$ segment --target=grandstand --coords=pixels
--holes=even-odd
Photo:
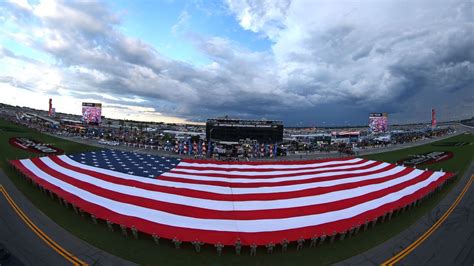
[[[113,149],[98,150],[79,145],[84,150],[71,152],[65,149],[66,154],[35,158],[24,156],[7,158],[17,173],[63,205],[83,218],[88,217],[96,224],[101,224],[130,237],[142,237],[152,245],[160,240],[169,242],[167,248],[193,245],[198,253],[201,247],[219,255],[223,248],[239,254],[237,246],[245,250],[266,249],[269,254],[276,247],[284,251],[289,245],[301,250],[305,243],[324,245],[347,238],[394,217],[417,205],[454,178],[457,168],[424,170],[398,165],[393,160],[346,157],[356,155],[350,149],[390,143],[390,145],[451,134],[453,129],[446,127],[393,130],[380,135],[366,135],[363,130],[346,130],[296,129],[283,143],[263,145],[242,142],[237,145],[248,157],[244,160],[230,162],[205,158],[206,154],[218,153],[229,134],[226,130],[216,140],[217,145],[209,145],[202,128],[195,127],[191,130],[183,125],[172,127],[161,125],[154,130],[142,129],[138,126],[117,123],[115,127],[104,126],[90,127],[80,140],[113,146]],[[235,127],[238,131],[246,128],[267,129],[263,136],[274,134],[276,139],[280,134],[278,121],[243,120],[223,119],[216,127]],[[307,157],[292,161],[286,159],[270,160],[288,141],[292,147],[326,155],[327,159],[311,159]],[[10,116],[13,121],[41,131],[50,127],[41,120]],[[80,125],[80,120],[60,119],[62,126],[46,132],[56,134],[68,126]],[[169,156],[176,145],[188,151],[173,157]],[[385,197],[395,193],[400,200],[387,202]],[[80,227],[87,221],[79,219],[73,225]],[[360,241],[372,242],[369,235]],[[102,239],[110,239],[105,229]],[[258,133],[247,138],[258,139]],[[214,128],[208,136],[213,139]],[[189,158],[196,153],[202,157]],[[355,216],[349,210],[358,210]],[[454,158],[464,158],[458,153]],[[436,150],[441,146],[429,146]]]

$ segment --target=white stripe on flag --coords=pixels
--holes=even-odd
[[[317,214],[295,217],[276,219],[242,220],[230,220],[210,219],[194,218],[186,216],[173,214],[165,212],[137,206],[121,202],[117,200],[105,198],[94,194],[57,179],[44,172],[35,165],[29,160],[22,160],[21,163],[34,174],[38,177],[70,193],[75,195],[88,202],[99,205],[112,211],[120,214],[140,218],[156,223],[179,227],[205,230],[235,232],[266,232],[284,230],[304,227],[318,225],[344,219],[350,218],[381,206],[388,203],[394,202],[405,196],[410,195],[442,177],[443,173],[437,172],[433,173],[425,180],[398,191],[370,201],[347,208],[335,211]]]
[[[365,166],[375,162],[376,161],[370,161],[364,162],[363,160],[359,160],[357,163],[347,164],[349,165],[336,166],[316,168],[295,170],[297,169],[287,170],[282,170],[274,169],[276,170],[269,169],[265,171],[247,171],[225,170],[207,170],[206,168],[198,169],[190,169],[182,167],[182,162],[178,164],[176,168],[170,170],[170,172],[178,171],[187,173],[192,174],[213,174],[230,175],[251,176],[258,176],[269,175],[274,176],[292,174],[296,174],[303,173],[320,171],[337,170],[348,169]],[[243,168],[241,169],[249,170],[254,169],[250,167],[248,168]]]
[[[116,184],[63,168],[46,157],[40,159],[51,168],[61,173],[73,178],[108,190],[139,197],[182,205],[221,211],[239,211],[262,210],[290,208],[294,208],[319,204],[323,204],[364,195],[368,193],[384,189],[412,179],[423,173],[421,170],[415,170],[407,175],[385,182],[366,186],[332,192],[323,194],[304,197],[276,200],[256,201],[229,201],[209,200],[153,191],[122,185]],[[337,180],[335,181],[319,182],[322,183],[329,183],[325,186],[334,186],[330,183],[339,183],[343,180]],[[28,162],[29,167],[35,164]]]
[[[105,169],[95,167],[85,166],[84,168],[98,173],[102,173],[121,178],[125,175],[129,178],[124,179],[134,180],[146,183],[170,187],[184,188],[189,189],[214,193],[231,195],[258,194],[272,193],[291,192],[320,187],[328,187],[342,184],[374,179],[382,178],[386,176],[396,174],[404,170],[404,167],[398,166],[387,171],[375,174],[352,177],[327,181],[315,182],[300,184],[271,187],[232,188],[231,190],[228,186],[218,186],[197,184],[166,181],[136,177]],[[75,166],[80,164],[72,160],[71,165]]]
[[[296,160],[294,164],[289,163],[279,164],[260,164],[262,165],[254,164],[247,164],[243,163],[239,164],[227,164],[205,163],[197,163],[182,161],[180,163],[181,166],[193,167],[206,168],[212,168],[233,169],[231,168],[240,169],[269,169],[267,168],[276,169],[299,169],[303,167],[316,167],[327,166],[344,163],[354,163],[363,160],[359,158],[353,158],[355,159],[345,160],[335,159],[327,162],[309,163],[302,163]]]
[[[325,172],[314,174],[303,174],[296,176],[285,177],[265,178],[231,178],[195,175],[189,174],[185,174],[169,172],[163,173],[161,176],[180,178],[193,180],[206,181],[216,181],[232,183],[262,183],[260,182],[274,183],[286,181],[293,181],[324,177],[334,176],[348,174],[354,174],[363,173],[371,171],[375,171],[381,169],[390,165],[391,164],[385,163],[381,164],[370,168],[358,170],[352,170],[333,172]],[[374,163],[374,161],[370,161],[361,165],[364,166],[369,164]]]

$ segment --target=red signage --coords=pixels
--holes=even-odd
[[[64,151],[51,145],[42,143],[37,141],[26,138],[13,137],[8,140],[11,145],[21,149],[36,153],[42,154],[46,154],[50,155],[55,154],[62,154]]]

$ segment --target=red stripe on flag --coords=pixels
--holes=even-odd
[[[196,170],[192,172],[188,172],[181,170],[188,168],[178,166],[165,173],[188,174],[198,176],[222,177],[229,178],[243,178],[256,179],[288,177],[290,177],[322,173],[333,172],[350,171],[367,169],[379,165],[383,162],[375,162],[365,165],[360,166],[360,164],[368,162],[365,160],[360,162],[335,166],[331,166],[317,167],[320,168],[324,168],[323,170],[305,171],[299,172],[300,169],[292,169],[293,173],[274,173],[282,170],[278,169],[272,169],[273,173],[271,172],[265,175],[246,175],[235,173],[225,173],[229,171],[228,169],[214,170],[209,170],[209,168],[201,168]],[[246,171],[241,171],[236,169],[231,171],[236,172],[248,172],[250,169],[242,169]],[[336,168],[342,166],[354,166],[349,168],[338,169]],[[222,173],[205,173],[208,171],[220,171],[224,173]],[[268,171],[251,171],[254,172],[270,172]],[[311,170],[309,169],[302,169],[305,170]],[[285,170],[284,172],[290,170]]]
[[[271,242],[275,243],[279,243],[284,239],[290,241],[294,241],[300,238],[307,239],[316,235],[318,236],[324,234],[329,235],[335,232],[344,232],[355,226],[363,224],[366,221],[370,221],[385,214],[390,211],[404,206],[422,197],[432,191],[453,174],[445,173],[442,177],[423,188],[394,202],[392,202],[350,218],[319,225],[278,231],[250,233],[204,230],[200,230],[178,227],[151,222],[140,218],[122,215],[90,202],[88,202],[49,183],[35,175],[17,160],[9,162],[26,175],[42,186],[49,190],[53,191],[61,197],[101,219],[107,219],[117,224],[122,224],[128,227],[135,226],[139,231],[150,234],[156,234],[164,238],[171,239],[175,237],[183,241],[189,242],[196,240],[211,244],[215,244],[219,242],[225,245],[233,245],[238,238],[244,246],[254,243],[261,246]]]
[[[78,180],[70,176],[61,173],[51,168],[45,164],[38,158],[30,160],[39,168],[46,173],[60,180],[97,195],[117,201],[148,208],[167,212],[179,215],[207,219],[249,220],[284,218],[314,214],[342,209],[381,197],[385,195],[402,189],[406,187],[422,181],[430,176],[431,172],[425,172],[417,177],[391,187],[364,195],[355,197],[349,199],[336,201],[328,203],[305,206],[299,206],[288,208],[265,210],[239,211],[220,211],[155,200],[113,191],[102,187]],[[328,193],[346,189],[343,185],[327,188],[326,194]],[[396,177],[402,176],[402,174],[398,174]]]
[[[397,166],[391,164],[380,169],[376,170],[359,173],[349,173],[329,176],[323,177],[317,177],[298,180],[294,180],[275,182],[253,182],[245,183],[229,182],[219,181],[201,180],[185,178],[173,177],[167,176],[166,173],[159,176],[158,179],[173,182],[193,184],[209,185],[226,187],[239,188],[269,187],[277,187],[310,183],[322,181],[326,181],[343,179],[347,178],[365,176],[385,172],[396,167]]]
[[[254,165],[248,165],[248,168],[238,168],[226,167],[226,168],[207,166],[194,166],[179,164],[171,170],[185,169],[194,170],[198,170],[225,171],[230,172],[228,171],[251,172],[263,172],[280,171],[284,172],[285,171],[306,170],[310,170],[312,169],[316,170],[321,168],[334,167],[346,166],[353,165],[355,166],[359,164],[367,162],[369,160],[362,160],[355,162],[351,162],[347,163],[345,159],[343,162],[337,164],[317,166],[303,166],[296,168],[259,168],[251,167]],[[213,161],[207,161],[206,165],[207,164],[213,164]],[[181,162],[185,162],[184,160]],[[297,165],[299,164],[294,164]]]

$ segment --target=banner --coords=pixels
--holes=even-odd
[[[9,140],[10,145],[28,151],[40,154],[46,154],[50,155],[57,154],[62,154],[63,150],[55,147],[49,144],[45,144],[28,138],[11,137]]]
[[[452,152],[448,151],[432,151],[434,152],[429,152],[421,154],[412,155],[409,157],[398,161],[398,163],[407,166],[423,165],[436,163],[447,160],[451,159],[454,155]]]

